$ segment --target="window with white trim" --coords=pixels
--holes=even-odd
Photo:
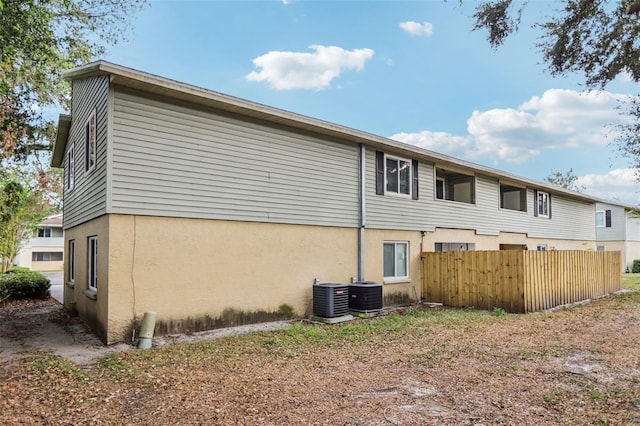
[[[409,197],[414,200],[418,200],[418,185],[419,163],[417,160],[410,160],[387,155],[384,152],[376,151],[376,161],[375,165],[376,177],[376,195],[396,195],[404,197]]]
[[[88,288],[91,290],[97,290],[97,280],[98,276],[97,267],[98,243],[98,239],[97,236],[93,236],[88,238]]]
[[[406,241],[386,241],[383,245],[383,259],[384,279],[407,279],[409,275],[409,243]]]
[[[542,217],[550,217],[550,197],[547,192],[537,191],[536,202],[536,210],[537,216]]]
[[[609,210],[600,211],[596,211],[596,227],[611,227],[612,225],[612,215],[611,210],[607,209]]]
[[[52,232],[51,228],[39,228],[37,231],[37,237],[42,238],[51,238],[52,236]]]
[[[70,240],[69,243],[69,252],[68,256],[69,264],[68,262],[69,267],[68,272],[68,279],[71,283],[75,281],[75,240]]]
[[[74,166],[75,168],[74,159],[74,153],[73,146],[71,146],[67,154],[67,166],[66,173],[67,171],[65,182],[65,190],[69,190],[73,189],[75,181],[75,175]]]
[[[32,255],[32,261],[36,262],[51,261],[62,261],[63,259],[63,253],[61,252],[33,252]]]
[[[385,180],[386,184],[384,192],[410,196],[411,194],[411,162],[408,160],[386,156],[385,161]]]
[[[95,167],[97,154],[96,139],[96,114],[95,109],[88,119],[85,128],[85,171],[91,171]]]

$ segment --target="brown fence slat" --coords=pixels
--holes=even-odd
[[[473,307],[488,310],[498,307],[514,313],[533,312],[583,300],[601,297],[621,289],[621,252],[566,251],[506,251],[468,251],[437,253],[431,252],[422,253],[423,279],[423,292],[427,302],[436,302],[455,307]]]

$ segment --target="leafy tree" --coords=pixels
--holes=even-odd
[[[89,61],[103,53],[106,46],[122,39],[130,15],[144,4],[144,0],[0,0],[0,157],[24,159],[30,154],[39,150],[50,150],[56,126],[42,113],[49,108],[67,104],[69,100],[69,86],[60,77],[65,70]]]
[[[552,171],[550,175],[544,178],[544,181],[552,185],[566,189],[578,192],[582,192],[587,188],[583,185],[576,185],[578,178],[574,173],[572,168],[564,174],[558,171]]]
[[[556,76],[574,72],[583,74],[586,86],[590,89],[602,89],[618,76],[624,73],[635,82],[640,82],[640,0],[619,0],[615,1],[593,0],[563,0],[556,3],[559,7],[555,14],[534,25],[543,31],[541,41],[538,45],[551,75]],[[476,8],[474,16],[475,20],[474,30],[486,30],[489,43],[494,48],[499,47],[509,35],[518,30],[527,2],[516,2],[512,0],[492,0],[481,2]],[[631,159],[636,169],[640,171],[640,97],[634,96],[629,109],[625,108],[624,113],[629,115],[630,120],[621,125],[621,133],[617,140],[620,151]]]
[[[2,258],[2,273],[6,272],[12,264],[24,241],[28,239],[38,224],[49,212],[40,191],[31,189],[20,182],[17,174],[8,177],[4,172],[5,180],[0,182],[0,258]]]

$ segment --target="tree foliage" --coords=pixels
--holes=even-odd
[[[574,173],[572,168],[563,174],[562,172],[556,171],[552,171],[550,175],[544,178],[544,181],[554,186],[578,192],[583,192],[586,188],[582,185],[577,184],[578,177]]]
[[[50,211],[41,191],[37,189],[33,189],[20,181],[20,174],[9,174],[5,172],[0,177],[0,196],[0,256],[2,260],[2,273],[6,272],[13,262],[22,245],[32,234],[37,225]]]
[[[145,2],[141,0],[0,0],[0,151],[4,158],[11,157],[23,159],[36,150],[50,150],[55,130],[54,124],[43,113],[48,107],[67,104],[69,99],[69,86],[60,77],[65,70],[89,61],[104,52],[106,46],[122,39],[129,16]]]
[[[615,1],[595,0],[563,0],[555,3],[558,7],[554,14],[543,21],[535,24],[542,32],[541,42],[538,44],[550,73],[554,76],[576,73],[583,74],[586,87],[592,89],[604,89],[606,85],[620,75],[625,74],[636,83],[640,81],[640,0],[619,0]],[[487,37],[491,47],[498,48],[509,35],[518,30],[526,3],[509,0],[491,0],[481,2],[476,8],[474,16],[475,21],[474,30],[487,30]],[[626,106],[622,112],[628,115],[631,120],[623,120],[620,136],[617,138],[618,146],[622,154],[630,158],[637,170],[640,170],[640,97],[634,96],[630,106]]]

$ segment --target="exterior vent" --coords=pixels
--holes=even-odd
[[[359,281],[349,285],[349,310],[351,311],[367,313],[379,311],[383,308],[382,285],[378,283],[367,281]]]
[[[325,283],[321,284],[317,284],[313,286],[313,309],[314,315],[321,317],[331,318],[348,315],[349,309],[349,286],[344,284],[336,284]]]

